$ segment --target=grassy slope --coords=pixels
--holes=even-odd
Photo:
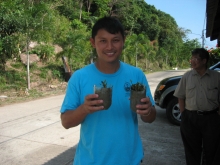
[[[36,99],[50,96],[55,95],[64,94],[66,89],[67,84],[64,80],[62,68],[62,65],[61,67],[54,64],[49,66],[48,65],[44,65],[40,62],[35,65],[30,67],[30,90],[27,90],[27,75],[26,66],[19,62],[9,61],[6,65],[6,72],[0,74],[0,106],[22,102],[28,101]],[[2,96],[7,96],[6,98]]]

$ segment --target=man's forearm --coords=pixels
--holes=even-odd
[[[87,113],[81,109],[83,108],[82,105],[80,106],[75,110],[71,110],[64,112],[66,113],[61,114],[61,121],[64,128],[69,129],[69,128],[77,126],[82,123],[82,122],[85,118],[87,115]]]
[[[141,118],[143,122],[151,123],[155,120],[156,116],[156,110],[154,106],[151,106],[151,109],[148,115],[141,115]]]
[[[182,99],[178,98],[178,101],[181,114],[185,109],[185,99]]]

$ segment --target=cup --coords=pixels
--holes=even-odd
[[[146,97],[146,88],[143,89],[145,90],[140,91],[136,91],[131,89],[130,98],[130,107],[132,111],[136,112],[137,108],[136,107],[137,104],[146,104],[142,102],[141,103],[141,99]]]
[[[104,106],[105,111],[106,110],[111,106],[112,100],[112,87],[105,88],[100,86],[94,85],[94,93],[97,94],[98,94],[98,98],[95,100],[103,100],[103,103],[97,106],[103,105],[101,106]]]

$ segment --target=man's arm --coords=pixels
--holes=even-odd
[[[156,116],[156,110],[154,106],[153,107],[150,100],[148,97],[146,98],[141,99],[141,102],[147,103],[145,104],[139,104],[135,107],[137,107],[137,114],[140,114],[141,118],[143,122],[151,123],[155,120]]]
[[[83,104],[78,107],[77,109],[73,110],[69,110],[61,114],[61,121],[64,128],[69,129],[69,128],[77,126],[82,123],[86,116],[91,113],[99,111],[104,109],[104,106],[96,106],[103,103],[103,100],[94,100],[99,97],[98,96],[97,94],[90,94],[92,95],[87,95]]]
[[[178,101],[181,114],[185,109],[185,99],[178,98]]]
[[[81,106],[80,106],[75,110],[69,110],[64,113],[61,114],[61,121],[64,128],[68,129],[72,127],[78,126],[81,122],[82,124],[82,122],[87,115],[89,113],[86,113],[86,110],[85,112],[82,104]]]
[[[156,118],[156,110],[154,106],[151,106],[149,111],[147,115],[141,115],[141,118],[143,122],[152,123]]]

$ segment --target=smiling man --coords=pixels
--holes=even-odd
[[[65,97],[61,109],[61,115],[62,125],[67,129],[81,124],[80,138],[74,159],[74,165],[129,165],[140,165],[144,152],[140,136],[138,130],[138,120],[137,115],[140,115],[142,120],[149,123],[154,122],[156,115],[156,111],[154,107],[154,103],[146,77],[144,73],[140,69],[122,62],[119,60],[122,52],[125,41],[124,31],[122,25],[116,18],[110,17],[105,17],[98,20],[93,27],[92,32],[92,36],[90,40],[91,44],[96,50],[98,56],[97,61],[83,68],[74,72],[69,81]],[[103,81],[112,86],[112,102],[110,107],[106,111],[102,105],[103,100],[97,100],[98,95],[93,92],[93,86]],[[141,99],[142,104],[136,105],[137,113],[133,112],[130,107],[130,92],[131,80],[134,84],[138,82],[144,84],[146,88],[146,97]]]

